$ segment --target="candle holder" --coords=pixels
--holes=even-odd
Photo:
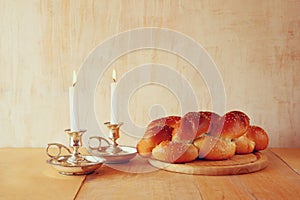
[[[102,137],[96,136],[90,137],[89,140],[89,152],[94,155],[101,157],[102,157],[106,160],[105,163],[113,164],[118,163],[123,163],[128,162],[133,158],[135,157],[136,153],[137,153],[136,148],[128,146],[118,145],[117,141],[120,137],[119,130],[121,126],[123,123],[112,124],[109,122],[107,122],[103,124],[105,124],[109,130],[109,140],[106,139]],[[98,143],[98,145],[92,145],[92,140],[96,140]],[[104,142],[105,144],[102,143]]]
[[[116,140],[120,138],[119,131],[120,128],[123,123],[117,124],[112,124],[109,122],[107,122],[103,124],[105,124],[109,130],[109,138],[112,142],[112,143],[106,150],[107,153],[114,154],[120,153],[122,150],[119,146]]]
[[[102,166],[105,160],[102,158],[97,157],[88,155],[83,155],[78,151],[82,146],[82,136],[87,130],[71,131],[69,128],[64,131],[67,133],[69,141],[69,148],[62,144],[58,143],[49,143],[46,149],[46,153],[51,158],[46,163],[50,164],[62,174],[67,175],[84,175],[93,173],[97,169]],[[59,148],[56,155],[51,154],[49,150],[53,148]],[[62,149],[64,149],[69,153],[66,155],[62,155]]]

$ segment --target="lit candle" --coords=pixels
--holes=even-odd
[[[71,131],[78,131],[79,129],[79,118],[78,114],[77,99],[75,95],[74,97],[74,91],[77,79],[76,77],[76,73],[77,72],[73,71],[73,82],[71,87],[69,87],[69,97],[70,115],[70,127]]]
[[[117,105],[115,96],[114,94],[117,83],[116,82],[116,73],[115,69],[113,69],[112,76],[113,82],[111,84],[111,100],[110,105],[111,109],[110,118],[110,123],[113,124],[117,124],[116,115],[117,117],[116,109],[116,105]]]

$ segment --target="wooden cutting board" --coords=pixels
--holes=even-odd
[[[267,165],[268,161],[266,155],[262,152],[256,152],[251,154],[241,155],[236,155],[232,158],[227,160],[218,161],[198,160],[189,163],[179,164],[172,164],[152,159],[149,159],[149,163],[153,166],[160,169],[173,172],[189,174],[208,175],[231,175],[244,174],[258,171],[264,169]]]

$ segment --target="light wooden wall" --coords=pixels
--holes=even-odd
[[[0,147],[20,147],[24,146],[35,147],[43,147],[50,142],[67,142],[64,129],[69,127],[68,87],[71,83],[72,70],[78,70],[93,49],[107,38],[124,31],[144,27],[163,27],[180,32],[192,38],[203,46],[215,62],[222,77],[226,91],[226,110],[238,109],[248,113],[252,123],[263,127],[269,134],[271,147],[300,147],[300,13],[300,0],[242,0],[207,0],[203,1],[191,0],[155,0],[151,1],[129,0],[96,0],[92,1],[66,0],[40,0],[0,0],[0,122],[1,132]],[[124,74],[139,65],[151,62],[169,65],[186,77],[190,77],[195,74],[192,68],[186,61],[166,52],[154,50],[140,50],[123,56],[112,64],[97,87],[95,110],[100,126],[109,119],[109,88],[111,69],[116,68],[119,74]],[[149,108],[156,104],[164,105],[166,114],[179,114],[180,109],[175,97],[158,86],[147,86],[133,94],[130,100],[129,110],[132,121],[144,127],[151,119]],[[211,109],[210,97],[202,77],[188,78],[195,91],[202,109]],[[125,135],[120,142],[133,145],[138,141]]]

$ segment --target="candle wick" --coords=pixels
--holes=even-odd
[[[75,81],[72,85],[74,88],[76,84],[76,83]]]

